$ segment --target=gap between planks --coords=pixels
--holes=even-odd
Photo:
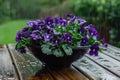
[[[12,51],[10,50],[12,50],[14,45],[12,44],[8,44],[7,47],[11,57],[13,62],[14,62],[14,64],[16,71],[18,75],[19,80],[23,80],[22,77],[22,76],[19,69],[15,58]]]

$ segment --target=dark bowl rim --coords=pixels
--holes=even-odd
[[[71,48],[73,49],[89,49],[91,47],[89,46],[77,46],[75,47]],[[32,47],[32,46],[37,48],[41,48],[41,46],[37,45],[30,45],[26,47]]]

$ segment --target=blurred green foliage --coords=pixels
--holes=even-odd
[[[58,6],[61,2],[62,4],[63,0],[51,0],[53,1],[49,0],[0,0],[0,18],[1,16],[0,21],[0,23],[6,21],[6,20],[17,19],[34,19],[38,18],[40,13],[44,11],[46,11],[55,6]]]
[[[98,24],[99,21],[99,23],[103,23],[105,22],[110,24],[110,25],[114,24],[119,23],[120,19],[120,8],[119,4],[120,6],[120,1],[118,0],[76,0],[72,6],[71,6],[72,8],[71,9],[73,12],[74,13],[78,16],[83,17],[85,18],[91,22],[96,23],[94,24]]]
[[[105,37],[109,43],[113,43],[111,44],[117,45],[119,44],[116,44],[117,43],[120,43],[120,36],[119,38],[120,31],[120,27],[119,29],[120,25],[120,0],[77,0],[75,1],[74,2],[72,6],[71,4],[71,10],[74,14],[83,18],[87,19],[89,23],[94,23],[99,31],[101,35],[101,37]],[[114,44],[114,42],[117,42],[115,44]],[[113,37],[114,35],[114,39]],[[120,45],[119,46],[120,48]]]

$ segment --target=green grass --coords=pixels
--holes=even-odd
[[[19,30],[23,29],[21,28],[25,26],[26,26],[26,21],[28,20],[14,20],[16,21],[11,21],[4,23],[0,25],[0,44],[6,44],[11,43],[15,43],[15,38],[16,34],[18,31]]]

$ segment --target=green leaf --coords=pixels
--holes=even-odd
[[[99,45],[102,43],[99,41],[94,42]]]
[[[57,56],[55,57],[60,57],[64,56],[63,52],[59,49],[54,49],[53,51],[53,55]]]
[[[18,42],[15,47],[16,50],[22,47],[23,47],[27,46],[21,42]]]
[[[89,45],[94,44],[96,40],[94,38],[90,38],[88,44]]]
[[[102,49],[99,49],[99,52],[102,53],[103,52]]]
[[[63,45],[62,47],[66,54],[67,55],[72,55],[73,52],[71,47],[67,45]]]
[[[49,45],[47,44],[46,45],[42,45],[41,48],[41,49],[43,53],[48,55],[52,54],[52,52]]]
[[[81,39],[82,37],[82,35],[77,33],[75,33],[73,32],[72,34],[75,39]]]

